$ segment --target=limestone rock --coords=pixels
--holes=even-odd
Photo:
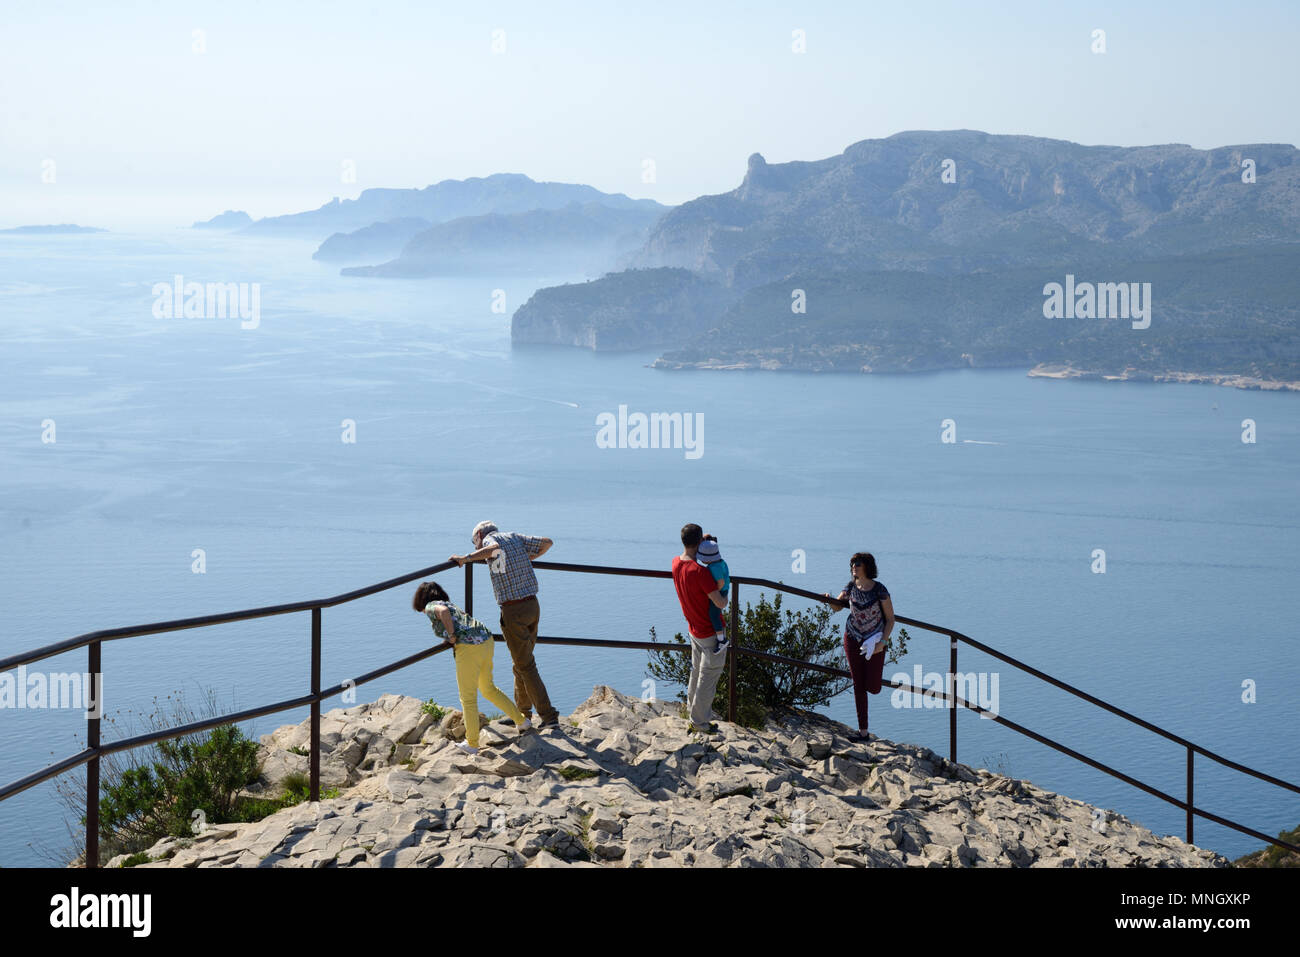
[[[721,722],[718,737],[691,735],[677,701],[645,701],[599,686],[557,729],[521,734],[503,721],[482,723],[479,755],[468,756],[453,743],[464,738],[463,714],[453,710],[436,723],[416,698],[394,695],[322,715],[322,783],[327,799],[286,808],[258,822],[214,825],[197,839],[164,839],[149,850],[149,867],[965,867],[1227,866],[1226,858],[1171,837],[1159,837],[1126,818],[1016,780],[955,764],[925,748],[882,740],[850,741],[846,727],[816,715],[798,714],[755,731]],[[307,773],[308,721],[261,737],[262,778],[253,793],[277,793],[287,775]]]

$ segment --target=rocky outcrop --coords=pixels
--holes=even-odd
[[[879,739],[851,744],[844,726],[815,715],[798,716],[756,731],[721,722],[718,736],[691,735],[678,702],[636,700],[601,685],[558,729],[519,736],[500,720],[484,726],[479,756],[467,756],[452,743],[463,736],[463,715],[452,711],[436,723],[417,699],[394,695],[322,716],[322,785],[342,788],[337,798],[290,807],[258,822],[212,826],[196,840],[165,839],[150,849],[147,867],[288,866],[568,867],[617,866],[967,867],[1226,866],[1226,859],[1172,837],[1160,837],[1123,817],[1000,775],[951,763],[928,749]],[[306,768],[307,723],[263,736],[263,791],[275,791],[277,780]]]
[[[679,343],[694,338],[717,326],[731,300],[729,292],[718,284],[679,267],[623,271],[584,283],[575,283],[538,290],[512,317],[511,337],[513,344],[573,345],[598,351],[632,350]]]

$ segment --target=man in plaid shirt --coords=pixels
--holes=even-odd
[[[471,538],[476,551],[460,556],[454,555],[450,558],[461,566],[467,562],[487,558],[495,598],[500,607],[500,626],[514,664],[516,706],[529,718],[535,706],[541,727],[558,726],[558,713],[551,703],[534,658],[540,611],[536,596],[538,585],[530,560],[544,554],[553,544],[552,539],[500,532],[494,523],[484,521],[474,527]]]

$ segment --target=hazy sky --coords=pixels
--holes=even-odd
[[[506,170],[674,203],[736,187],[752,151],[776,162],[834,155],[853,142],[906,130],[967,128],[1117,145],[1181,142],[1202,148],[1241,143],[1297,143],[1296,62],[1300,2],[1249,3],[877,2],[508,3],[64,2],[1,0],[0,24],[0,226],[67,221],[114,227],[185,225],[230,207],[258,217],[303,209],[374,186],[406,187]],[[1094,29],[1105,30],[1106,53],[1092,53]],[[794,30],[805,31],[806,53],[792,51]],[[356,182],[343,182],[344,161],[354,163]],[[655,182],[643,182],[646,159],[654,162]]]

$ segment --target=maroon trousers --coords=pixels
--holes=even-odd
[[[868,731],[868,694],[877,694],[881,690],[885,657],[885,648],[883,643],[869,660],[864,658],[860,652],[858,643],[848,635],[846,630],[843,641],[846,656],[853,681],[855,703],[860,731]]]

